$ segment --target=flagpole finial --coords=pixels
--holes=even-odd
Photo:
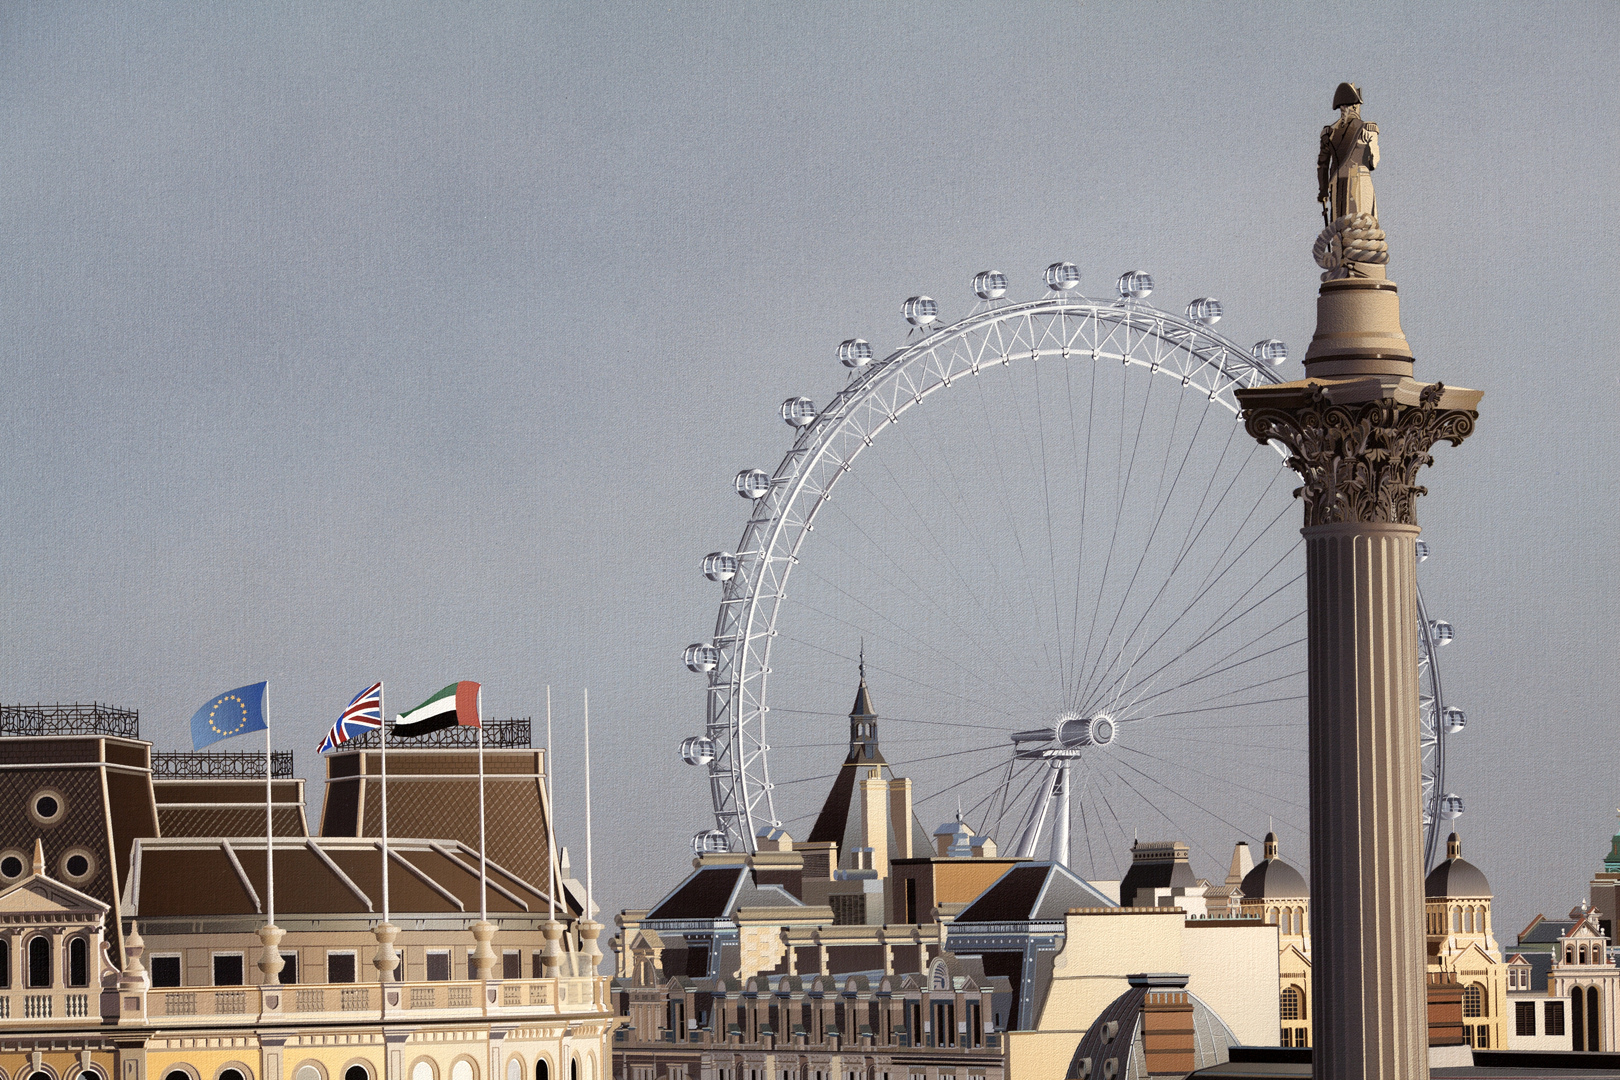
[[[860,647],[858,672],[861,679],[865,679],[864,644],[864,638],[862,638]]]

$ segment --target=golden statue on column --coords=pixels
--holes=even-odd
[[[1360,118],[1362,98],[1359,88],[1348,82],[1338,85],[1332,104],[1341,113],[1337,122],[1322,128],[1318,161],[1318,200],[1322,206],[1325,226],[1312,249],[1316,261],[1324,270],[1323,281],[1353,276],[1382,277],[1382,266],[1388,262],[1388,248],[1385,235],[1378,225],[1376,199],[1370,173],[1379,163],[1378,126]]]

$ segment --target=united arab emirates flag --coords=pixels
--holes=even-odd
[[[461,681],[447,686],[413,709],[400,715],[390,733],[394,737],[411,738],[454,726],[480,727],[480,684],[472,681]]]

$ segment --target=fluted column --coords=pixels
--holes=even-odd
[[[1420,744],[1415,589],[1415,525],[1351,522],[1305,527],[1309,600],[1309,708],[1315,1052],[1319,1076],[1412,1078],[1427,1075],[1427,1044]]]

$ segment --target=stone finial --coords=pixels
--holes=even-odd
[[[40,838],[36,837],[32,862],[31,874],[43,876],[45,873],[45,857],[43,852],[42,841]]]

